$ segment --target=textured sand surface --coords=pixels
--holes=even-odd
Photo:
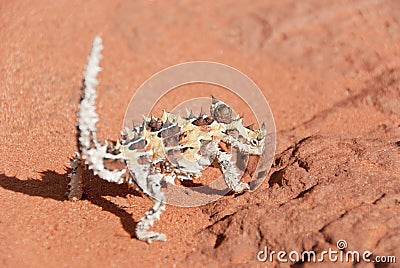
[[[346,239],[349,250],[370,251],[377,255],[395,255],[400,262],[400,42],[399,1],[318,1],[255,1],[251,5],[246,1],[209,1],[206,6],[202,1],[1,1],[0,9],[0,267],[138,267],[145,264],[149,267],[253,266],[263,265],[256,260],[257,252],[266,246],[275,250],[322,250],[336,247],[336,240]],[[131,97],[142,83],[154,73],[181,62],[200,60],[221,62],[241,70],[256,82],[268,100],[274,114],[277,130],[277,149],[274,164],[265,183],[255,192],[237,196],[229,195],[212,204],[194,208],[169,207],[154,229],[168,234],[169,242],[149,245],[132,238],[136,223],[151,204],[147,198],[124,186],[107,183],[89,173],[85,174],[85,199],[75,203],[66,201],[68,159],[76,152],[75,135],[76,113],[83,70],[93,37],[101,32],[105,48],[100,78],[98,105],[100,138],[118,139],[126,108]],[[158,107],[167,109],[174,97],[167,95]],[[246,114],[248,110],[242,103],[233,101],[235,110]],[[298,267],[321,267],[314,263],[291,263]],[[214,88],[204,87],[205,94],[214,93]],[[219,173],[212,169],[207,176]]]

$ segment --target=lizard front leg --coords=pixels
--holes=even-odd
[[[233,162],[231,161],[232,155],[225,152],[218,151],[218,152],[216,156],[217,161],[219,164],[223,174],[223,176],[228,187],[237,193],[241,193],[245,190],[249,190],[250,188],[248,183],[241,182],[240,179],[239,175]]]
[[[222,151],[219,147],[217,142],[213,141],[204,144],[201,149],[202,161],[208,160],[211,164],[215,159],[220,167],[223,174],[224,180],[228,187],[237,193],[240,193],[247,189],[249,189],[249,185],[246,183],[240,182],[240,175],[237,171],[235,166],[231,159],[232,155]]]

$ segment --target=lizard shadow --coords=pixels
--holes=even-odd
[[[89,174],[89,172],[84,172],[83,176],[85,193],[82,199],[90,202],[95,205],[100,207],[104,210],[109,212],[119,217],[122,225],[124,229],[131,237],[135,237],[135,230],[137,222],[133,219],[132,215],[123,208],[105,198],[104,196],[121,197],[127,197],[127,195],[131,195],[142,196],[142,194],[136,191],[131,189],[126,185],[119,185],[107,182],[95,176]],[[53,199],[59,201],[67,201],[66,192],[68,188],[69,179],[67,175],[70,171],[68,168],[65,173],[61,174],[51,170],[47,170],[40,172],[42,175],[41,179],[34,179],[22,180],[14,176],[8,176],[4,174],[0,174],[0,187],[9,190],[27,195]]]

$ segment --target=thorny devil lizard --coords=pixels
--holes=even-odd
[[[106,141],[103,145],[96,137],[97,130],[95,125],[99,118],[96,112],[96,106],[95,102],[97,95],[95,88],[98,83],[96,77],[100,70],[99,63],[101,58],[102,42],[101,37],[95,37],[85,70],[82,85],[82,95],[77,114],[77,140],[79,152],[71,162],[72,170],[69,176],[71,180],[69,184],[68,198],[75,201],[81,199],[83,192],[82,174],[85,166],[102,179],[119,184],[126,183],[131,186],[138,186],[151,198],[154,203],[151,209],[147,211],[138,223],[135,230],[137,238],[150,243],[154,240],[166,241],[166,234],[149,231],[149,229],[166,208],[166,198],[161,189],[161,181],[173,182],[175,178],[183,180],[191,180],[200,176],[202,171],[213,163],[217,163],[221,169],[225,181],[228,187],[236,193],[240,193],[249,188],[248,184],[240,181],[240,177],[232,160],[232,155],[222,150],[219,146],[221,142],[234,148],[245,154],[261,155],[264,145],[266,133],[264,125],[256,131],[244,126],[240,117],[232,118],[232,109],[225,103],[213,98],[210,110],[211,116],[201,115],[196,117],[191,115],[185,118],[170,113],[164,112],[161,118],[145,118],[140,126],[134,125],[132,129],[126,128],[120,141],[112,143]],[[105,163],[110,160],[124,163],[124,169],[108,169]]]

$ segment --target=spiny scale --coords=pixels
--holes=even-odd
[[[97,95],[95,87],[98,83],[96,77],[100,70],[99,63],[101,57],[102,43],[100,37],[96,37],[85,69],[82,90],[82,97],[78,110],[78,147],[79,151],[71,164],[69,200],[79,200],[82,195],[82,171],[85,166],[104,180],[117,183],[127,183],[133,186],[137,184],[154,202],[153,206],[138,223],[136,229],[136,237],[149,243],[155,240],[165,241],[167,237],[163,234],[149,231],[155,220],[158,220],[165,209],[166,200],[164,194],[161,190],[161,182],[174,183],[174,179],[190,180],[194,177],[199,177],[204,169],[216,160],[219,165],[228,188],[236,192],[241,192],[249,188],[247,183],[240,182],[240,178],[234,164],[231,160],[232,155],[221,150],[219,143],[225,143],[245,154],[260,155],[263,151],[266,133],[264,125],[256,131],[243,126],[242,117],[232,118],[232,109],[222,101],[212,98],[209,116],[202,111],[197,117],[188,111],[186,118],[164,111],[160,119],[153,116],[144,118],[140,125],[133,124],[132,128],[127,128],[123,131],[121,140],[114,143],[106,143],[102,145],[96,138],[97,129],[95,125],[98,120],[95,102]]]

